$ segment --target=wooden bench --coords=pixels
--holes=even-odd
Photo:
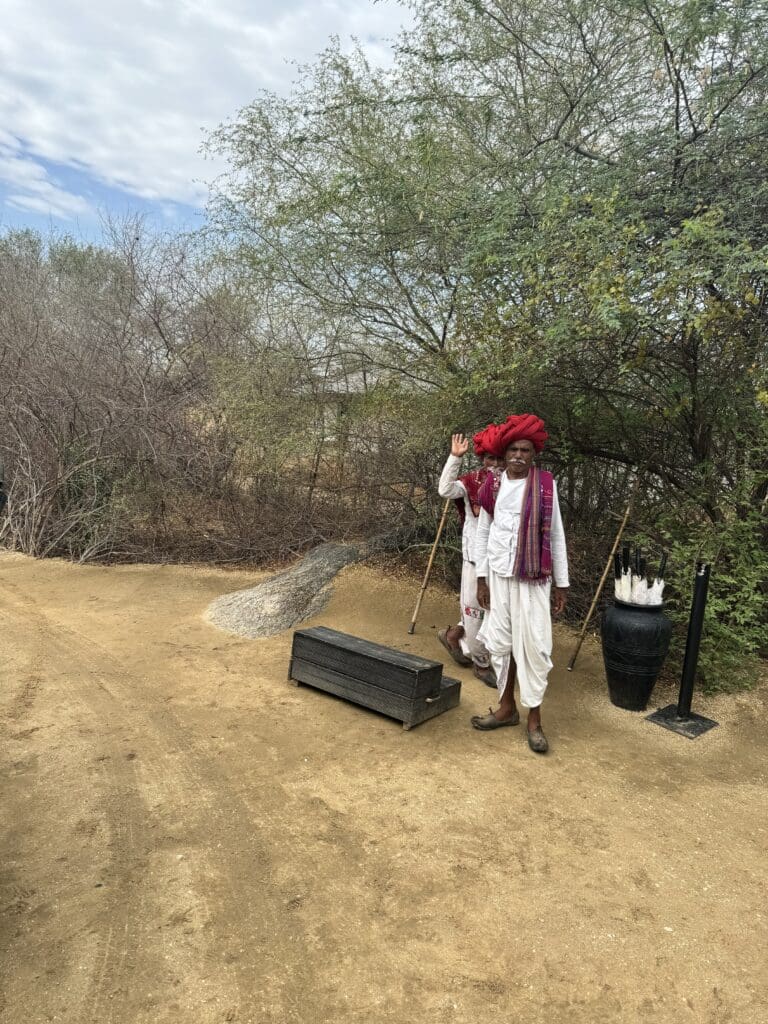
[[[401,721],[406,730],[460,704],[460,681],[442,676],[442,664],[324,627],[314,627],[294,631],[289,677],[296,685],[305,684],[333,694]]]

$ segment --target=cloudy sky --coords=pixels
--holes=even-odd
[[[389,63],[390,41],[409,16],[395,0],[110,0],[0,0],[0,229],[25,225],[45,230],[50,226],[84,236],[97,236],[100,212],[140,211],[169,228],[198,223],[206,192],[205,184],[218,169],[198,153],[204,133],[235,114],[264,88],[286,92],[295,74],[294,62],[310,62],[334,33],[347,43],[355,36],[374,63]]]

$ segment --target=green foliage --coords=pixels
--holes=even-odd
[[[299,79],[291,96],[263,95],[210,138],[231,167],[211,197],[209,229],[188,250],[181,240],[153,240],[133,224],[98,247],[11,230],[0,237],[0,337],[6,374],[0,392],[0,450],[12,486],[3,537],[21,549],[89,557],[120,544],[159,553],[172,549],[230,557],[277,557],[318,539],[397,527],[419,551],[440,512],[434,486],[451,431],[471,432],[511,411],[534,410],[547,420],[551,441],[545,458],[559,478],[573,560],[574,608],[584,610],[633,478],[643,473],[632,529],[671,552],[670,602],[678,625],[674,658],[679,658],[694,562],[705,557],[714,566],[700,673],[708,690],[740,685],[767,647],[768,497],[768,4],[693,0],[620,0],[607,6],[584,0],[412,0],[416,28],[399,43],[391,71],[379,71],[333,44]]]
[[[743,517],[735,511],[715,528],[711,522],[692,518],[682,522],[678,519],[681,509],[675,509],[676,517],[666,516],[657,526],[670,555],[667,603],[676,625],[670,657],[670,664],[679,669],[684,651],[693,582],[693,566],[700,560],[711,564],[710,586],[698,670],[700,684],[706,692],[735,690],[753,683],[758,677],[757,659],[768,651],[768,557],[764,537],[764,518],[759,509],[749,509]]]
[[[471,428],[515,409],[536,409],[551,425],[550,466],[566,478],[569,527],[586,565],[598,557],[593,540],[604,527],[606,509],[622,501],[632,474],[641,469],[646,482],[635,526],[672,546],[681,595],[696,557],[712,549],[716,557],[702,674],[712,688],[765,648],[766,461],[768,248],[768,155],[768,8],[765,3],[621,0],[607,7],[582,0],[542,0],[534,6],[484,0],[413,0],[416,28],[399,46],[391,73],[373,72],[358,53],[347,57],[334,46],[302,78],[290,98],[264,97],[210,140],[230,161],[232,173],[211,203],[212,225],[229,252],[246,261],[257,286],[304,303],[340,329],[340,352],[363,354],[369,370],[363,395],[349,404],[367,431],[398,450],[390,469],[401,476],[437,459],[451,425]]]

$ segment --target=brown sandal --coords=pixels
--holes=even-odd
[[[531,750],[537,753],[545,754],[548,750],[548,742],[541,726],[537,726],[534,730],[528,732],[528,743]]]
[[[451,627],[447,628],[438,632],[437,636],[439,641],[448,652],[456,663],[463,667],[467,667],[473,664],[472,659],[465,656],[459,647],[455,648],[450,645],[447,636],[448,632]]]
[[[492,667],[483,668],[473,663],[473,670],[475,677],[481,681],[487,686],[494,689],[497,689],[497,680],[495,672]]]
[[[472,726],[477,729],[483,731],[488,731],[507,726],[515,726],[519,724],[520,720],[519,712],[517,708],[509,720],[498,720],[495,716],[492,708],[489,708],[489,714],[484,716],[472,716],[471,721]]]

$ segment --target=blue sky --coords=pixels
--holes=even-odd
[[[287,93],[295,73],[295,63],[309,63],[334,34],[347,43],[355,36],[374,63],[389,63],[390,43],[409,15],[395,0],[99,0],[3,0],[0,27],[0,229],[23,226],[69,232],[87,238],[98,237],[102,215],[141,212],[161,227],[175,229],[200,224],[207,183],[222,169],[199,153],[205,131],[234,116],[264,88]]]

